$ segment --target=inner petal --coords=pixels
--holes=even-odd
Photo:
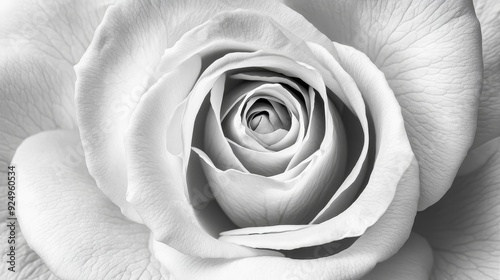
[[[270,133],[279,129],[289,130],[291,125],[291,118],[286,107],[283,104],[276,102],[271,103],[271,101],[264,99],[260,99],[254,103],[250,109],[246,118],[247,122],[252,130],[262,134],[263,133]]]
[[[307,113],[301,98],[297,98],[297,94],[293,94],[281,84],[269,83],[244,82],[258,87],[250,87],[252,89],[245,93],[241,93],[242,89],[250,88],[246,86],[227,94],[234,104],[230,107],[224,106],[229,111],[223,116],[222,125],[226,137],[235,143],[252,150],[266,152],[278,152],[290,148],[296,150],[302,141],[309,121]],[[238,102],[233,96],[244,96]],[[249,122],[253,120],[253,129]],[[260,121],[260,117],[265,118]],[[294,123],[299,124],[294,127]]]
[[[252,118],[251,116],[250,126],[251,129],[259,133],[270,133],[276,130],[276,129],[271,122],[269,118],[269,113],[265,111],[254,114],[253,114]]]

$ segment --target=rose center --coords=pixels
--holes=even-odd
[[[277,102],[272,103],[268,100],[260,99],[252,105],[250,109],[246,118],[247,124],[250,129],[257,133],[264,134],[271,133],[279,129],[289,130],[291,125],[291,118],[289,112],[284,105]]]

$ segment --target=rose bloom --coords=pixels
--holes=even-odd
[[[500,82],[500,5],[493,0],[379,1],[372,0],[260,1],[61,0],[57,1],[4,0],[0,14],[0,95],[2,197],[2,279],[491,279],[500,278]]]

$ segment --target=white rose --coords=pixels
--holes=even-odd
[[[373,279],[472,278],[496,278],[498,271],[498,216],[498,135],[498,31],[498,5],[479,1],[476,5],[482,24],[485,86],[479,100],[483,78],[479,25],[471,1],[354,1],[319,1],[312,3],[297,1],[117,1],[113,3],[58,1],[53,4],[25,0],[7,2],[1,13],[2,53],[1,57],[2,133],[2,184],[15,180],[17,188],[5,188],[1,199],[15,203],[16,237],[14,263],[4,262],[0,274],[15,278],[112,279],[349,279],[365,277]],[[474,265],[474,270],[466,267],[463,258]],[[12,214],[5,210],[3,222]]]

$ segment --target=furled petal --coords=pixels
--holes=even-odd
[[[182,252],[207,257],[219,257],[224,258],[276,254],[244,247],[219,241],[207,233],[196,217],[197,213],[188,200],[189,194],[185,193],[187,189],[184,175],[183,166],[180,158],[169,153],[166,146],[171,137],[172,132],[167,130],[168,122],[174,107],[182,96],[188,94],[196,79],[197,75],[186,75],[186,70],[181,68],[167,74],[143,96],[130,120],[126,140],[127,162],[129,181],[127,199],[137,210],[144,222],[152,232],[155,239],[165,243]],[[195,181],[199,175],[188,178]],[[224,220],[223,215],[219,217],[219,222]],[[203,209],[206,213],[211,209]]]
[[[462,161],[474,138],[478,99],[482,80],[482,70],[479,25],[470,0],[385,1],[370,0],[366,1],[320,1],[308,2],[297,0],[282,0],[288,5],[303,15],[333,41],[351,46],[366,54],[385,75],[403,109],[403,114],[411,143],[421,167],[421,198],[419,209],[424,209],[438,201],[449,188]]]
[[[233,79],[237,79],[251,81],[262,81],[270,83],[278,83],[286,85],[293,89],[298,93],[300,93],[304,100],[304,104],[306,111],[311,112],[311,103],[309,98],[307,98],[307,90],[296,81],[293,80],[289,77],[284,76],[277,73],[273,73],[262,71],[260,72],[252,72],[238,73],[231,76]]]
[[[242,117],[243,123],[254,136],[267,147],[272,147],[280,141],[287,133],[291,125],[291,115],[295,116],[299,114],[296,118],[304,119],[304,117],[299,115],[302,111],[303,105],[298,102],[291,94],[288,90],[281,85],[277,84],[268,84],[265,88],[261,88],[260,90],[246,96],[244,102],[246,107],[242,112]],[[282,115],[288,117],[289,124],[286,128],[281,119],[278,109],[282,108]],[[252,115],[258,114],[265,112],[266,116],[258,118],[258,122],[252,122]],[[281,131],[285,132],[280,138],[276,139],[268,136]],[[292,114],[288,113],[287,110],[291,110]]]
[[[255,83],[247,83],[250,85],[257,84],[252,90],[246,92],[240,103],[229,111],[222,124],[228,134],[233,134],[230,138],[236,142],[241,142],[239,138],[246,134],[253,139],[263,147],[263,149],[256,149],[267,151],[281,151],[293,145],[285,146],[279,146],[278,143],[266,143],[269,139],[266,140],[266,133],[260,132],[252,129],[246,118],[259,108],[252,105],[260,100],[268,100],[268,110],[274,110],[272,103],[280,103],[282,107],[287,107],[290,113],[284,112],[291,120],[297,121],[301,128],[300,130],[302,137],[308,122],[307,114],[301,103],[285,88],[281,85],[277,84]],[[298,140],[298,130],[291,130],[289,126],[286,130],[294,133],[289,142],[293,143],[293,139]],[[228,96],[234,93],[226,93]],[[295,141],[295,143],[301,143],[301,141]]]
[[[172,274],[178,280],[190,279],[188,280],[208,279],[229,280],[236,279],[249,280],[253,279],[272,280],[307,279],[357,279],[370,271],[377,263],[386,260],[401,248],[410,234],[417,207],[417,198],[419,194],[418,169],[417,163],[414,159],[399,183],[394,200],[383,216],[358,239],[349,248],[333,256],[310,260],[301,260],[278,257],[256,257],[236,259],[213,259],[184,255],[159,242],[152,241],[152,248],[156,257]]]
[[[160,67],[163,71],[167,71],[172,67],[183,61],[182,58],[187,58],[191,55],[198,54],[205,58],[219,54],[217,58],[227,53],[218,54],[217,50],[226,49],[229,44],[241,52],[255,51],[259,50],[268,54],[275,54],[288,57],[295,60],[309,65],[319,71],[329,89],[337,94],[341,100],[345,100],[346,105],[351,108],[350,102],[339,87],[337,82],[319,61],[312,56],[310,50],[303,40],[280,25],[273,18],[250,11],[239,10],[234,12],[226,12],[201,25],[184,35],[172,48],[167,50],[163,57]],[[174,114],[177,119],[183,119],[183,133],[173,133],[171,143],[177,145],[169,145],[169,151],[173,154],[180,154],[189,155],[194,119],[210,88],[214,86],[215,81],[225,72],[219,70],[226,64],[230,64],[227,58],[223,63],[216,59],[204,72],[189,98],[185,102],[185,106],[180,107]],[[273,62],[269,63],[263,61],[254,65],[247,63],[243,64],[237,68],[233,67],[229,69],[242,69],[251,67],[264,68],[268,70],[286,74],[279,71],[280,66]],[[236,33],[231,29],[226,28],[229,24],[252,32],[245,33],[245,43],[243,47],[240,41],[241,31]],[[262,40],[262,33],[267,34],[266,40]],[[177,131],[173,126],[169,131]],[[332,49],[331,44],[325,49]],[[333,49],[331,55],[337,54]],[[181,52],[186,52],[182,57]],[[183,143],[181,146],[176,143]]]
[[[368,183],[358,198],[346,210],[332,218],[324,220],[319,220],[320,223],[310,227],[281,233],[255,234],[232,236],[237,230],[229,234],[224,234],[220,239],[247,246],[259,248],[292,249],[328,243],[337,240],[361,235],[382,216],[392,201],[398,186],[398,182],[413,158],[413,154],[409,144],[399,106],[382,73],[371,63],[367,57],[352,48],[338,44],[335,44],[340,61],[336,65],[336,61],[326,55],[322,56],[337,77],[345,82],[340,85],[349,89],[345,92],[353,92],[359,90],[352,85],[357,85],[370,112],[374,126],[376,157],[373,170]],[[342,203],[344,198],[340,192],[346,189],[341,186],[330,202],[319,215],[333,211],[337,211],[335,204]],[[314,49],[319,57],[321,51],[327,52],[319,46],[311,44],[310,47]],[[341,64],[343,70],[338,69]],[[335,199],[341,197],[340,201]]]
[[[209,111],[206,117],[206,122],[204,132],[204,138],[205,150],[207,153],[221,169],[225,170],[228,169],[233,169],[242,171],[247,172],[247,168],[242,164],[239,158],[232,148],[229,142],[230,140],[225,137],[220,125],[217,121],[214,111]]]
[[[195,151],[201,156],[204,169],[208,179],[216,193],[220,194],[221,205],[229,216],[237,223],[241,225],[277,224],[281,218],[284,223],[290,223],[294,220],[303,223],[314,216],[316,211],[325,203],[336,189],[343,177],[345,153],[341,131],[339,117],[334,114],[334,107],[332,103],[323,103],[325,114],[325,139],[316,153],[311,156],[311,164],[307,167],[310,171],[305,171],[300,175],[285,182],[276,178],[267,178],[254,174],[243,174],[234,170],[223,171],[216,168],[211,160],[199,150]],[[231,53],[216,61],[202,74],[187,100],[188,104],[184,114],[184,121],[182,129],[182,139],[187,147],[193,137],[194,119],[202,104],[201,100],[207,94],[204,90],[214,84],[219,76],[230,70],[256,67],[265,69],[301,79],[315,89],[323,100],[328,100],[323,79],[315,69],[298,63],[286,57],[260,51],[252,53]],[[252,199],[247,201],[252,206],[244,205],[239,212],[231,211],[230,206],[246,200],[251,189],[246,187],[255,186],[262,191],[256,191]],[[260,213],[254,223],[250,222],[255,210]],[[240,215],[246,210],[251,211],[244,218]],[[234,179],[241,183],[233,186]],[[269,216],[263,217],[262,212],[267,212]],[[242,197],[242,190],[248,195]],[[324,173],[324,169],[332,171]],[[239,196],[240,200],[232,200]],[[268,190],[263,186],[269,185]],[[268,209],[262,205],[273,208]],[[291,210],[287,213],[289,205]]]
[[[364,280],[397,280],[401,279],[414,280],[418,280],[429,279],[433,265],[433,257],[432,250],[426,240],[422,237],[415,233],[412,233],[409,238],[400,250],[393,256],[389,259],[379,264],[368,274],[361,279]]]
[[[232,149],[239,161],[252,173],[268,176],[270,176],[282,173],[288,166],[291,160],[301,147],[305,131],[305,127],[309,121],[303,105],[297,100],[283,87],[277,84],[263,84],[246,93],[246,95],[240,103],[232,108],[221,124],[229,140]],[[263,98],[275,102],[283,102],[290,112],[291,124],[289,130],[279,129],[271,133],[265,134],[254,131],[249,127],[245,116],[251,113],[252,104]],[[269,108],[272,108],[272,104],[268,103]],[[207,142],[207,149],[211,149]],[[217,161],[214,161],[215,165],[219,165]]]
[[[316,119],[313,115],[318,113],[314,106],[314,102],[316,94],[313,92],[309,92],[290,77],[283,76],[277,73],[261,71],[262,72],[252,72],[238,73],[233,75],[231,78],[252,81],[262,81],[270,83],[279,83],[288,86],[299,94],[304,103],[301,108],[307,112],[310,112],[308,118],[304,118],[301,123],[308,127],[309,130],[319,129],[319,130],[324,131],[324,125],[318,125],[319,120],[315,122],[313,127],[309,129],[309,119]],[[298,153],[294,155],[294,156],[287,167],[287,171],[300,163],[308,156],[318,149],[317,145],[305,143]],[[307,133],[305,142],[319,141],[319,138],[313,139],[308,135],[315,135],[319,132],[314,131]],[[292,115],[292,125],[289,136],[293,133],[295,134],[295,123],[296,118]],[[304,131],[298,133],[299,139],[294,145],[301,145]],[[286,146],[276,145],[275,148],[283,148]],[[233,149],[237,149],[239,148],[233,145]],[[304,126],[300,126],[300,129],[303,130]]]
[[[472,147],[477,147],[494,138],[500,136],[500,42],[500,2],[493,0],[474,0],[475,10],[481,25],[484,72],[484,76],[483,87],[479,105],[478,124],[475,141]]]
[[[248,171],[243,165],[233,151],[223,130],[221,126],[221,118],[225,117],[221,111],[225,104],[223,102],[224,89],[226,80],[226,75],[222,75],[215,83],[211,90],[210,101],[212,107],[208,111],[205,116],[199,116],[200,119],[205,118],[206,122],[200,121],[200,137],[195,137],[195,142],[201,142],[199,143],[193,143],[194,147],[202,146],[204,143],[205,150],[210,156],[221,168],[225,170],[230,168],[242,171]],[[235,103],[239,99],[243,98],[243,91],[237,91],[230,95]],[[224,111],[228,109],[224,107]],[[203,139],[196,139],[198,138],[205,138]]]
[[[286,57],[274,54],[270,54],[262,51],[252,53],[232,53],[225,56],[212,64],[203,72],[188,98],[182,103],[185,103],[185,109],[176,110],[173,117],[183,121],[182,129],[178,129],[177,122],[172,122],[167,130],[172,133],[170,141],[182,141],[184,150],[183,153],[184,157],[190,156],[191,146],[195,124],[196,115],[199,112],[207,93],[207,89],[212,87],[221,75],[229,71],[236,69],[244,69],[249,67],[266,69],[293,77],[298,77],[318,91],[323,100],[328,100],[324,82],[321,75],[312,67],[298,63]],[[323,150],[316,153],[317,167],[327,163],[332,168],[341,166],[342,158],[341,154],[345,152],[340,146],[324,145]],[[335,178],[343,176],[343,172],[334,172],[330,173],[322,172],[322,169],[316,167],[311,169],[321,176],[314,179],[320,182],[330,182],[334,185],[339,181]],[[300,183],[301,189],[305,190],[308,181],[304,178],[311,176],[311,173],[302,179],[296,181]],[[334,130],[331,115],[330,118],[326,118],[326,127]],[[357,103],[358,115],[364,117],[364,110],[359,110],[359,108],[364,108],[361,102]],[[360,93],[354,91],[349,98],[360,98]],[[330,192],[335,191],[335,187],[328,188],[326,184],[320,186]],[[327,135],[333,138],[338,136],[332,133]],[[323,196],[322,199],[328,199],[329,196]],[[331,106],[331,104],[325,104],[325,111],[327,106]],[[331,156],[338,153],[339,157]],[[319,188],[320,184],[312,185]],[[187,159],[183,159],[186,166]],[[176,151],[171,151],[174,155]],[[298,200],[299,196],[294,198]]]
[[[28,244],[57,276],[63,279],[114,279],[118,278],[137,279],[169,279],[169,275],[152,256],[148,248],[149,231],[145,226],[131,222],[120,213],[120,209],[105,197],[95,185],[93,178],[88,174],[84,157],[71,155],[66,152],[81,146],[78,131],[47,131],[28,138],[21,145],[16,152],[13,161],[18,173],[17,198],[18,205],[17,210],[18,220]]]
[[[449,192],[437,204],[418,215],[415,230],[428,240],[434,251],[434,259],[433,278],[438,279],[498,279],[499,274],[500,252],[500,192],[500,138],[495,138],[470,152],[461,168],[461,176],[456,178]]]
[[[131,1],[119,1],[108,10],[89,48],[75,69],[78,77],[76,85],[76,105],[80,131],[90,174],[94,177],[99,188],[115,203],[120,206],[125,215],[134,221],[140,221],[139,217],[126,201],[125,196],[127,185],[127,174],[125,166],[125,148],[123,142],[123,135],[130,117],[140,98],[159,78],[164,72],[157,72],[157,67],[166,49],[174,45],[188,31],[210,19],[216,14],[237,9],[248,9],[273,17],[275,21],[286,27],[289,31],[310,41],[317,42],[332,50],[328,45],[328,39],[299,15],[284,5],[271,1],[244,1],[235,5],[233,1],[178,1],[145,0]]]
[[[250,116],[248,116],[251,122],[248,127],[256,131],[260,134],[266,134],[281,129],[288,131],[291,125],[291,117],[286,107],[282,102],[265,100],[257,100],[255,105],[251,107],[249,112]]]
[[[41,131],[60,128],[71,129],[76,128],[76,119],[73,101],[75,77],[72,67],[80,58],[87,47],[107,7],[113,1],[86,1],[72,0],[45,1],[23,0],[3,0],[0,5],[0,152],[0,188],[6,189],[7,176],[6,171],[18,146],[24,139]],[[45,279],[55,278],[35,253],[26,245],[22,231],[16,233],[16,258],[24,263],[16,268],[16,272],[9,275],[10,279],[27,279],[36,274]],[[0,227],[5,228],[7,211],[5,206],[0,212]],[[1,205],[7,205],[6,192],[0,192],[0,201]],[[6,262],[0,262],[0,271],[7,272]]]
[[[318,214],[311,223],[320,223],[333,217],[345,210],[350,204],[366,180],[369,158],[368,151],[369,147],[374,148],[373,132],[370,132],[369,121],[373,118],[368,113],[363,94],[357,84],[363,82],[362,84],[366,87],[367,78],[373,75],[378,76],[377,72],[367,60],[360,62],[373,72],[359,81],[355,80],[351,73],[346,72],[338,61],[334,59],[327,50],[316,44],[310,42],[308,45],[316,58],[324,63],[334,79],[341,82],[340,87],[340,91],[346,95],[345,103],[350,108],[357,118],[357,120],[350,119],[344,126],[347,131],[357,129],[362,131],[354,131],[355,138],[362,138],[361,143],[357,143],[358,139],[348,139],[348,156],[354,165],[342,184],[324,208]],[[393,196],[390,195],[385,197],[386,200],[380,200],[378,206],[379,211],[383,211],[388,205]],[[382,81],[378,81],[382,92],[386,93],[382,95],[377,96],[387,98],[388,105],[393,103],[387,95],[387,91],[386,85]],[[361,151],[357,152],[349,146],[359,147]],[[404,138],[395,137],[400,141]],[[358,62],[359,57],[353,61]],[[339,90],[334,92],[339,95]],[[329,97],[333,99],[334,95]],[[350,60],[346,60],[348,64]],[[394,125],[398,125],[395,121]]]

